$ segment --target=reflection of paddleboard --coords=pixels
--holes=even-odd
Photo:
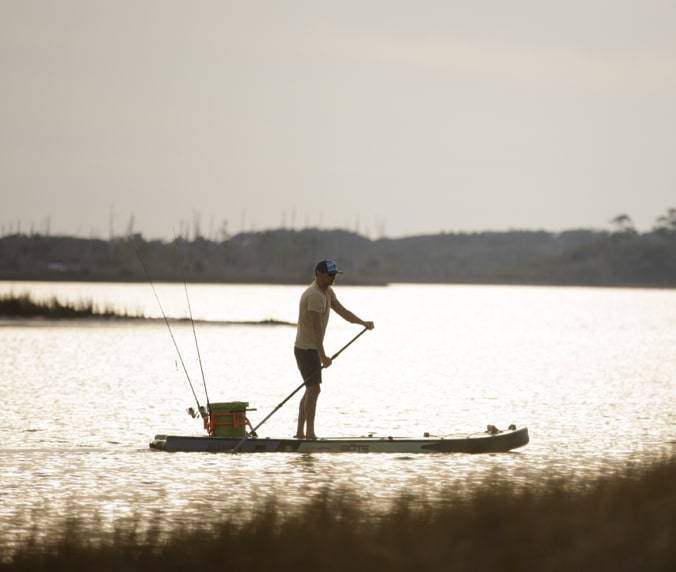
[[[436,437],[415,438],[385,437],[336,438],[314,440],[263,438],[247,438],[243,440],[231,437],[183,436],[157,435],[150,444],[150,448],[171,452],[229,452],[239,445],[238,452],[242,453],[263,452],[285,452],[308,453],[339,452],[408,453],[486,453],[505,452],[525,445],[530,441],[527,427],[515,428],[511,425],[509,430],[500,431],[490,426],[487,432]]]

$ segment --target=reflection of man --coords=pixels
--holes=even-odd
[[[322,367],[329,367],[332,361],[325,353],[323,342],[331,308],[348,322],[362,325],[370,330],[374,328],[373,322],[362,320],[339,303],[331,287],[338,272],[335,261],[326,259],[318,263],[315,268],[315,281],[301,294],[298,323],[294,352],[298,366],[306,387],[305,392],[300,402],[296,438],[316,439],[314,424],[317,398],[320,392],[321,376]]]

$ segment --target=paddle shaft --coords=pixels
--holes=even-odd
[[[255,433],[262,425],[300,390],[305,386],[305,382],[303,382],[290,394],[271,411],[262,421],[252,428],[251,433]],[[335,359],[346,349],[369,329],[365,328],[330,358],[332,361]],[[237,452],[247,438],[246,434],[245,437],[230,451],[233,453]],[[321,369],[325,369],[323,365]]]

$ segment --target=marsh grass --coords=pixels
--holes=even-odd
[[[124,311],[120,312],[111,306],[102,306],[94,304],[92,300],[82,300],[74,303],[62,302],[56,297],[52,297],[46,300],[34,300],[29,293],[18,294],[8,293],[0,296],[0,316],[15,318],[71,319],[76,318],[132,319],[141,318],[142,316]]]
[[[384,513],[372,514],[352,491],[328,491],[293,512],[282,511],[274,500],[262,504],[249,520],[240,523],[226,516],[200,528],[175,527],[162,535],[159,525],[143,530],[135,520],[117,524],[114,533],[104,532],[102,527],[68,519],[43,542],[29,540],[15,550],[11,560],[0,566],[0,572],[47,570],[51,572],[84,570],[165,571],[183,570],[282,571],[453,571],[676,570],[676,460],[672,459],[649,468],[629,469],[621,474],[572,485],[552,480],[529,487],[487,483],[473,494],[463,495],[449,488],[438,501],[406,496]]]
[[[93,300],[83,300],[72,303],[65,303],[54,297],[44,300],[34,300],[28,292],[18,295],[12,293],[0,295],[0,318],[21,319],[31,319],[35,318],[48,320],[81,319],[127,320],[150,322],[160,322],[162,318],[147,318],[139,311],[133,313],[118,310],[112,306],[105,306],[94,304]],[[262,320],[229,321],[221,320],[194,320],[194,323],[221,325],[289,326],[296,327],[296,323],[269,318]],[[190,323],[190,317],[168,319],[173,323]]]

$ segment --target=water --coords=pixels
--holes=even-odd
[[[66,515],[100,519],[109,525],[130,516],[147,521],[160,517],[167,524],[202,522],[226,514],[245,514],[271,494],[290,507],[330,486],[351,486],[374,508],[385,506],[403,492],[434,494],[448,485],[465,490],[487,480],[506,479],[528,486],[552,475],[578,479],[673,454],[675,441],[676,290],[399,285],[382,288],[338,287],[337,295],[345,306],[376,323],[376,330],[361,337],[325,373],[316,426],[320,436],[377,434],[415,436],[480,431],[487,425],[528,424],[532,443],[517,452],[493,455],[294,455],[172,454],[150,451],[146,445],[156,433],[201,434],[200,424],[184,413],[193,400],[164,323],[1,322],[0,392],[3,408],[0,418],[0,542],[7,546],[26,536],[34,526],[46,531]],[[246,400],[254,407],[253,421],[259,420],[300,383],[292,352],[295,330],[289,327],[199,325],[198,332],[211,401]],[[295,320],[301,287],[195,285],[190,288],[194,317],[211,320]],[[76,301],[84,298],[150,316],[160,315],[148,285],[104,284],[0,283],[0,293],[30,291],[34,296]],[[263,436],[290,436],[295,432],[296,398],[277,413],[260,431]],[[190,326],[175,326],[176,337],[201,397],[201,379]],[[326,351],[336,351],[360,330],[333,315],[329,324]],[[183,285],[160,285],[157,290],[169,315],[186,316]]]

